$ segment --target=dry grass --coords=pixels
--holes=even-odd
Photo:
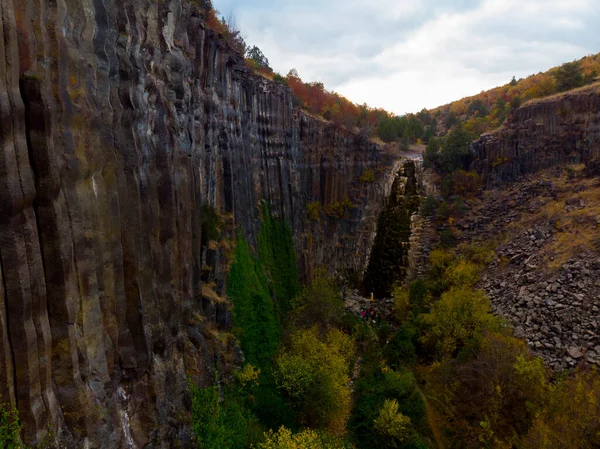
[[[227,299],[218,295],[214,290],[214,283],[209,284],[203,283],[201,292],[203,297],[209,300],[213,303],[228,303]]]
[[[596,82],[582,87],[559,93],[549,96],[531,100],[524,103],[522,106],[526,106],[548,102],[577,93],[582,93],[586,92],[600,94],[600,82]]]
[[[600,227],[597,222],[600,218],[600,185],[597,179],[588,179],[571,182],[564,176],[555,181],[555,185],[560,188],[561,192],[556,200],[551,200],[545,204],[534,218],[546,220],[554,224],[556,231],[554,238],[546,248],[554,260],[549,261],[548,267],[552,269],[558,269],[571,258],[585,250],[594,251],[600,250]],[[568,199],[581,199],[584,203],[583,208],[569,207],[565,204]],[[573,191],[576,185],[579,192]]]

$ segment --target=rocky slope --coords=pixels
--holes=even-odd
[[[206,329],[228,325],[228,305],[222,300],[227,266],[226,249],[202,241],[202,210],[208,205],[227,219],[226,238],[238,227],[253,244],[259,229],[259,201],[268,200],[275,214],[292,224],[301,275],[307,279],[316,265],[361,270],[374,237],[376,218],[390,190],[398,164],[378,146],[293,109],[289,90],[248,72],[241,57],[230,50],[224,40],[203,26],[203,18],[194,5],[178,0],[85,0],[78,2],[19,0],[0,0],[0,212],[0,395],[19,411],[27,444],[43,440],[48,424],[64,447],[171,447],[176,440],[185,447],[192,443],[186,422],[187,375],[200,382],[211,382],[215,365],[223,370],[223,353],[233,350],[221,345]],[[321,214],[320,221],[307,219],[306,206],[315,201],[325,206],[343,202],[347,197],[353,204],[342,218]],[[367,167],[376,173],[375,183],[360,183],[358,179]],[[216,291],[206,288],[209,279]]]
[[[582,177],[583,167],[574,176],[570,170],[553,170],[540,173],[530,180],[522,180],[510,186],[489,190],[478,200],[471,200],[468,205],[470,210],[456,223],[465,241],[498,242],[497,257],[484,272],[479,287],[484,289],[490,298],[494,313],[505,317],[515,328],[517,336],[523,338],[534,352],[542,356],[551,368],[560,371],[580,363],[600,364],[600,194],[600,184],[597,178]]]
[[[472,144],[474,155],[473,169],[482,174],[488,186],[506,181],[513,181],[526,174],[560,164],[575,163],[595,163],[600,157],[600,83],[577,90],[539,100],[532,101],[515,110],[500,129],[483,135],[480,139]]]

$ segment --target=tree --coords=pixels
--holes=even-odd
[[[471,155],[469,147],[471,140],[469,135],[462,126],[457,127],[453,128],[446,138],[441,151],[439,161],[439,169],[443,172],[450,173],[463,168],[468,168],[471,159]]]
[[[292,311],[290,319],[296,327],[303,329],[318,326],[323,333],[327,331],[330,327],[341,325],[341,320],[344,310],[344,304],[338,288],[331,279],[327,276],[325,271],[320,269],[316,271],[315,278],[312,283],[304,288],[299,295],[292,300]]]
[[[437,165],[439,158],[439,153],[441,146],[441,140],[436,138],[432,138],[428,141],[424,155],[424,164],[425,168],[433,168]]]
[[[600,447],[600,377],[595,369],[578,371],[574,376],[550,391],[549,395],[549,403],[543,412],[539,414],[525,439],[523,447],[530,449],[575,448],[590,449]]]
[[[411,433],[411,422],[409,418],[398,411],[399,406],[397,400],[393,399],[391,400],[385,400],[377,418],[374,420],[375,428],[381,435],[390,437],[401,443],[408,439]]]
[[[394,141],[398,136],[398,130],[395,121],[393,117],[387,116],[389,117],[384,117],[379,120],[377,126],[377,131],[378,135],[384,142],[388,143]]]
[[[444,124],[447,130],[449,130],[454,126],[460,123],[458,118],[454,112],[450,111],[447,115],[444,121]]]
[[[428,329],[423,339],[429,345],[433,347],[442,355],[453,355],[471,339],[480,334],[485,329],[497,326],[497,320],[490,314],[490,306],[489,301],[482,290],[473,291],[470,287],[455,287],[442,294],[441,299],[433,305],[430,313],[425,315],[425,319]]]
[[[336,439],[322,433],[307,429],[295,434],[285,427],[281,427],[277,432],[270,431],[264,435],[266,440],[258,445],[258,449],[342,449],[347,446]]]
[[[520,96],[516,95],[510,101],[510,109],[513,110],[521,106],[522,102],[522,98]]]
[[[261,50],[256,46],[252,46],[246,53],[246,58],[252,60],[254,64],[255,69],[264,69],[271,70],[268,60]]]
[[[306,330],[298,331],[290,337],[290,344],[280,355],[276,362],[276,380],[279,387],[284,392],[298,412],[300,420],[306,425],[315,428],[324,428],[335,434],[342,434],[345,430],[346,422],[350,412],[351,392],[349,385],[349,363],[354,358],[355,348],[353,341],[346,335],[337,329],[331,330],[322,338],[316,327]]]
[[[584,82],[581,68],[579,62],[574,61],[572,62],[563,64],[553,74],[556,80],[556,88],[558,92],[562,92],[582,86]]]
[[[515,76],[513,76],[509,84],[511,85],[509,86],[515,86],[517,85],[517,81]]]

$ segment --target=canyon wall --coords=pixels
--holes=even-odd
[[[487,185],[516,180],[520,176],[560,164],[595,163],[600,157],[600,83],[588,87],[547,98],[529,102],[513,111],[503,126],[494,132],[485,134],[471,145],[475,157],[471,168],[482,174]]]
[[[19,409],[25,443],[34,444],[46,439],[48,426],[63,447],[155,447],[190,446],[188,378],[206,384],[212,381],[215,367],[226,370],[222,354],[232,350],[210,335],[229,324],[229,305],[222,300],[226,280],[228,248],[202,242],[203,210],[215,210],[225,219],[224,235],[231,240],[238,228],[254,246],[260,226],[260,200],[270,203],[274,214],[292,225],[302,278],[309,279],[315,267],[363,269],[374,237],[377,216],[389,194],[398,162],[366,139],[293,109],[290,89],[248,72],[242,57],[231,51],[222,38],[206,28],[198,8],[180,0],[0,0],[0,199],[0,399]],[[320,213],[320,220],[307,218],[307,205],[317,202],[325,207],[349,199],[353,204],[341,218]],[[361,183],[358,179],[366,168],[375,172],[375,183]]]

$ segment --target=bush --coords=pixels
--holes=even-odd
[[[375,175],[372,169],[365,169],[359,179],[361,183],[373,183],[375,180]]]
[[[437,207],[438,207],[438,202],[436,198],[432,195],[428,195],[423,204],[423,215],[430,217],[432,217],[435,215]]]
[[[288,83],[285,77],[284,77],[278,73],[275,73],[273,79],[274,82],[284,85],[288,86]]]
[[[456,238],[452,230],[453,229],[445,229],[440,232],[440,244],[445,248],[450,248],[454,246],[456,242]]]
[[[15,409],[11,409],[9,405],[5,403],[0,403],[0,447],[8,449],[21,449],[22,447],[20,440],[20,434],[21,428],[19,420],[18,413]]]
[[[276,432],[270,431],[265,434],[265,441],[257,446],[260,449],[343,449],[348,447],[344,442],[336,438],[323,433],[308,429],[298,433],[294,434],[287,428],[282,427]]]
[[[320,213],[322,209],[321,204],[318,202],[312,202],[307,205],[307,218],[310,220],[315,221],[319,221],[320,219]]]

